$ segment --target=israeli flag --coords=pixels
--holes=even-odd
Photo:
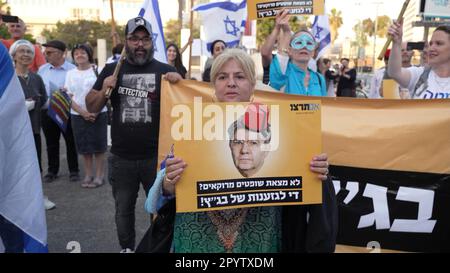
[[[14,252],[32,252],[36,253],[48,252],[47,243],[47,230],[43,197],[41,178],[29,115],[25,105],[25,100],[23,91],[12,64],[11,58],[6,48],[0,43],[0,251],[10,251],[11,246],[15,246]]]
[[[247,15],[247,5],[246,0],[238,2],[225,1],[219,2],[214,2],[197,5],[192,9],[200,13],[202,20],[202,24],[204,27],[206,48],[209,52],[212,43],[216,40],[223,40],[227,45],[227,47],[234,47],[239,45],[242,32],[245,30],[245,27]]]
[[[163,63],[167,63],[166,48],[165,40],[164,38],[163,27],[160,14],[158,0],[145,0],[139,13],[139,16],[143,17],[150,23],[152,27],[153,37],[152,36],[154,48],[155,49],[154,58]]]
[[[318,50],[318,54],[316,60],[317,60],[324,55],[331,45],[331,36],[330,32],[329,19],[327,15],[318,15],[320,16],[315,16],[314,21],[312,27],[312,33],[319,44]]]

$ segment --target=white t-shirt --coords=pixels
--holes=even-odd
[[[368,97],[371,98],[378,99],[382,98],[380,92],[381,87],[382,89],[384,77],[386,69],[385,67],[378,69],[374,74],[372,78],[369,92]],[[411,76],[412,75],[419,72],[420,69],[421,71],[418,77],[422,74],[423,70],[423,68],[413,66],[406,68],[406,69],[411,72]],[[417,83],[418,79],[418,78],[415,81],[414,85],[410,85],[407,87],[403,87],[408,89],[411,95],[413,92],[415,87],[415,83]]]
[[[384,67],[377,70],[376,70],[371,80],[370,88],[368,96],[368,98],[377,99],[382,98],[380,94],[380,89],[382,86],[382,84],[386,68]]]
[[[93,68],[87,70],[83,70],[74,69],[67,72],[65,83],[65,87],[68,93],[73,95],[72,100],[78,104],[81,108],[87,111],[85,100],[86,96],[92,88],[97,79]],[[71,114],[80,115],[75,110],[71,109]],[[100,112],[105,112],[108,110],[104,107]]]
[[[444,78],[439,77],[433,70],[431,70],[428,79],[428,85],[427,89],[420,94],[416,94],[423,89],[419,87],[414,98],[415,99],[450,99],[450,77]],[[409,82],[408,88],[412,96],[416,85],[424,71],[423,67],[416,68],[414,69],[410,69],[411,77],[410,84]]]

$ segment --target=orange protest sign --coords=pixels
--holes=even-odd
[[[267,206],[317,204],[322,202],[322,182],[309,169],[309,163],[314,156],[321,153],[321,102],[312,100],[273,102],[266,104],[255,103],[245,104],[203,103],[202,98],[195,98],[193,103],[173,105],[171,112],[170,130],[176,156],[181,158],[189,164],[176,188],[177,204],[177,212],[188,212],[235,208]]]

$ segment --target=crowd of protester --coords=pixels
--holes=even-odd
[[[69,181],[79,182],[81,187],[91,189],[102,186],[107,179],[111,183],[116,212],[115,216],[121,252],[133,252],[136,247],[134,225],[135,202],[141,184],[147,194],[153,185],[160,185],[162,195],[174,197],[174,186],[182,175],[187,165],[181,158],[168,159],[165,172],[155,184],[159,125],[161,76],[174,83],[187,78],[187,71],[180,58],[186,46],[181,49],[174,43],[170,43],[166,48],[168,64],[161,63],[153,58],[152,26],[145,19],[138,17],[130,20],[125,29],[126,41],[114,48],[107,65],[100,72],[94,61],[93,49],[87,44],[78,44],[69,49],[73,63],[67,61],[68,48],[63,41],[53,40],[43,44],[44,50],[23,39],[27,25],[22,21],[7,24],[11,38],[0,40],[8,48],[24,93],[25,103],[29,112],[43,182],[52,183],[58,177],[60,161],[59,145],[61,133],[66,141]],[[277,15],[274,29],[261,47],[263,83],[280,92],[309,96],[356,97],[358,88],[357,71],[348,58],[342,58],[337,65],[327,58],[317,59],[317,70],[310,68],[311,61],[315,62],[318,45],[309,29],[302,29],[293,34],[288,23],[289,17],[286,11]],[[326,244],[321,246],[313,244],[319,235],[306,232],[306,226],[299,227],[309,244],[301,243],[290,248],[285,246],[292,240],[284,226],[293,224],[278,216],[294,214],[313,217],[317,214],[326,215],[336,207],[334,199],[325,199],[319,210],[306,206],[299,211],[283,211],[273,208],[262,208],[234,211],[235,216],[250,215],[249,219],[256,219],[255,223],[240,223],[249,227],[267,222],[280,223],[264,231],[269,235],[266,241],[254,243],[243,234],[239,243],[234,239],[232,244],[225,247],[218,242],[216,233],[210,233],[212,225],[211,214],[201,213],[177,215],[172,251],[179,252],[227,251],[248,252],[313,251],[334,251],[335,240],[334,219],[328,219],[331,231],[325,234]],[[416,99],[450,99],[450,28],[445,26],[437,27],[422,53],[420,66],[411,65],[412,52],[402,39],[402,22],[396,22],[389,29],[389,34],[393,39],[393,46],[384,56],[385,66],[373,73],[368,98],[380,99],[384,97],[383,80],[394,79],[408,93],[406,97]],[[212,57],[208,61],[202,76],[203,81],[210,82],[219,101],[249,102],[257,81],[254,61],[241,49],[226,49],[227,45],[223,40],[216,40],[209,46]],[[71,98],[70,113],[65,131],[49,116],[50,99],[58,92],[64,92]],[[325,185],[329,184],[327,155],[318,155],[314,161],[312,171],[316,172]],[[112,134],[112,145],[108,161],[109,175],[105,178],[104,169],[107,151],[107,124],[111,124]],[[44,134],[47,148],[48,168],[43,170],[41,160],[41,128]],[[147,91],[147,100],[138,100],[121,91],[125,89]],[[124,46],[127,55],[118,77],[114,77],[113,72]],[[236,100],[223,96],[223,86],[243,92]],[[247,85],[247,89],[240,87],[233,71],[238,71]],[[109,112],[105,93],[108,88],[113,88],[111,100],[112,107]],[[201,234],[201,237],[191,238],[180,230],[197,226],[190,234]],[[77,155],[81,155],[84,168],[84,178],[80,178]],[[55,204],[46,198],[45,209],[55,208]],[[189,245],[189,240],[198,240],[203,243],[195,247]],[[224,221],[225,216],[218,213],[214,219]],[[332,191],[333,187],[328,185],[323,189]],[[227,81],[224,86],[219,81]]]

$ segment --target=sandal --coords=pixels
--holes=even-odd
[[[98,178],[96,177],[93,181],[93,182],[89,184],[89,188],[96,188],[102,186],[104,182],[103,179],[104,178]]]
[[[89,188],[91,184],[93,181],[93,177],[91,176],[86,176],[81,184],[81,187],[85,188]]]

